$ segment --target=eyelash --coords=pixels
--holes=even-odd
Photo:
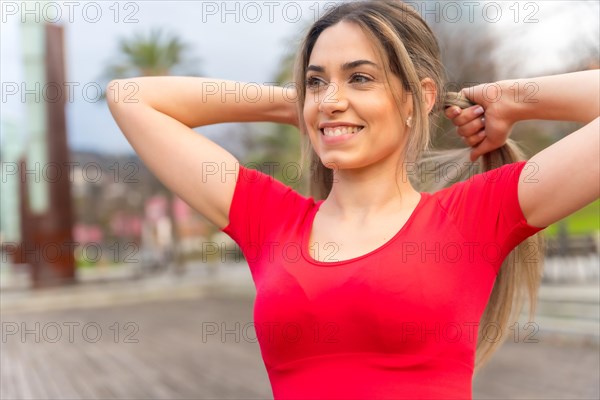
[[[313,76],[314,77],[308,77],[305,81],[306,86],[309,88],[314,88],[315,86],[315,82],[321,80],[317,78]],[[363,78],[367,81],[361,82],[360,83],[360,84],[364,84],[370,82],[372,79],[365,75],[358,73],[352,75],[350,79],[352,80],[355,78]]]

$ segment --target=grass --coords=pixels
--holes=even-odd
[[[598,200],[562,220],[566,223],[567,231],[569,235],[583,235],[594,234],[600,230],[600,200]],[[558,233],[558,223],[556,223],[551,225],[544,231],[547,237],[555,237]]]
[[[87,268],[94,267],[98,264],[96,263],[84,258],[77,258],[76,256],[75,260],[76,268]]]

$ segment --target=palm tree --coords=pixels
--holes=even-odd
[[[189,45],[181,41],[177,36],[165,34],[161,28],[150,30],[148,35],[137,33],[131,38],[121,38],[119,42],[119,52],[117,61],[107,66],[102,77],[109,79],[126,78],[140,76],[189,75],[197,75],[197,68],[194,64],[198,64],[199,60],[184,57],[184,53],[189,49]]]
[[[107,65],[102,74],[100,81],[106,84],[114,79],[121,79],[142,76],[157,76],[176,75],[199,76],[198,66],[200,61],[196,58],[190,58],[185,54],[190,46],[179,39],[176,35],[166,34],[159,28],[150,30],[148,36],[138,32],[131,38],[120,38],[118,48],[118,53],[115,61]],[[168,194],[168,211],[172,224],[173,239],[175,244],[172,250],[172,260],[176,271],[182,271],[183,263],[182,256],[178,250],[179,237],[173,208],[175,195],[162,186]]]

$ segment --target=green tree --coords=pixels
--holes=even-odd
[[[118,53],[115,61],[107,65],[102,77],[107,80],[140,76],[189,75],[196,76],[198,72],[199,59],[189,58],[186,53],[191,47],[175,35],[166,33],[160,28],[154,28],[147,35],[139,32],[135,34],[130,38],[120,38],[118,46]]]

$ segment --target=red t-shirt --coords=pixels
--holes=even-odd
[[[524,239],[543,229],[528,225],[518,204],[517,183],[525,162],[518,162],[481,174],[432,194],[423,192],[419,204],[403,227],[387,243],[365,255],[344,261],[335,261],[335,245],[331,245],[329,262],[315,261],[307,245],[314,217],[322,202],[306,197],[267,174],[241,166],[229,214],[230,222],[223,230],[239,245],[248,262],[257,292],[254,307],[254,326],[275,399],[432,399],[471,398],[477,329],[500,267],[507,254]],[[487,340],[495,340],[498,333],[497,325],[486,330]],[[531,249],[530,260],[540,256],[539,250]]]

